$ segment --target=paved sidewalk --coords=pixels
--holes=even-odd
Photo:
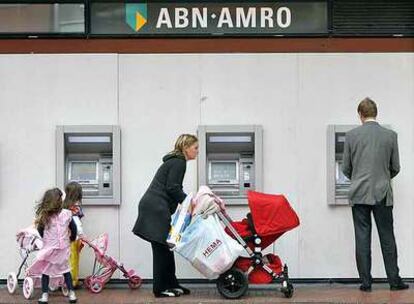
[[[210,303],[230,303],[234,304],[261,303],[318,303],[323,304],[327,303],[356,304],[370,303],[375,304],[387,303],[398,304],[414,304],[414,288],[413,284],[409,290],[396,292],[391,292],[386,284],[374,284],[372,293],[364,293],[359,291],[357,285],[339,284],[295,284],[295,293],[291,299],[286,299],[277,289],[270,285],[262,285],[250,286],[249,290],[246,296],[238,300],[226,300],[220,296],[214,284],[184,284],[192,290],[191,295],[172,299],[168,298],[157,299],[152,296],[152,286],[148,284],[144,284],[139,290],[130,290],[123,285],[109,285],[99,294],[93,294],[83,289],[77,290],[78,303],[116,304],[157,303],[195,303],[199,304]],[[40,295],[40,291],[36,290],[33,300],[29,301],[24,299],[21,288],[13,295],[9,295],[4,285],[0,285],[0,303],[37,303],[37,299]],[[49,303],[67,303],[67,299],[62,296],[60,292],[56,292],[50,295]]]

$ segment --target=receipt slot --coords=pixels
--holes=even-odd
[[[243,204],[247,203],[246,196],[248,190],[262,190],[262,126],[199,126],[198,131],[199,142],[198,173],[198,185],[208,185],[212,191],[224,199],[230,204]]]
[[[344,146],[346,133],[359,125],[329,125],[327,135],[327,183],[328,205],[349,205],[348,196],[350,180],[342,173]]]
[[[56,181],[59,188],[64,189],[64,185],[70,182],[77,182],[82,186],[83,198],[83,204],[88,205],[120,205],[120,130],[119,126],[57,126],[56,133],[56,153],[57,166]]]

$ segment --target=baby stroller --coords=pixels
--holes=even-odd
[[[278,256],[273,254],[262,255],[262,250],[274,242],[283,234],[299,225],[299,220],[297,215],[283,195],[271,195],[252,191],[248,191],[248,201],[250,212],[244,220],[237,222],[233,222],[225,212],[218,213],[219,217],[226,227],[226,232],[239,242],[245,249],[250,257],[239,257],[236,261],[231,269],[220,275],[217,281],[217,287],[220,294],[226,298],[233,299],[239,298],[245,294],[248,288],[248,283],[263,284],[274,282],[281,284],[281,292],[288,298],[292,297],[294,290],[293,285],[289,282],[288,269],[287,265],[282,266],[282,262]]]
[[[16,291],[18,283],[18,279],[23,269],[25,275],[23,283],[23,294],[26,299],[30,299],[33,295],[35,287],[41,287],[41,274],[30,273],[28,259],[32,252],[40,250],[43,246],[43,242],[37,230],[33,227],[29,227],[18,232],[16,236],[17,242],[19,246],[19,251],[22,261],[18,269],[17,274],[14,272],[10,272],[7,277],[7,288],[9,293],[12,294]],[[60,287],[64,296],[68,296],[68,290],[65,285],[63,275],[58,276],[50,276],[50,288],[55,290]]]
[[[124,277],[128,279],[128,284],[131,289],[136,289],[141,286],[142,280],[133,269],[127,271],[124,267],[122,263],[117,262],[113,257],[106,255],[106,252],[108,244],[108,236],[106,233],[91,241],[85,239],[81,239],[82,244],[86,244],[94,251],[95,255],[95,259],[93,268],[92,275],[86,277],[84,281],[85,287],[93,293],[97,293],[101,292],[105,285],[110,279],[115,271],[118,269],[122,272]]]

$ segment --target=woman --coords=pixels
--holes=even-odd
[[[177,205],[183,201],[186,197],[182,184],[186,169],[186,161],[196,159],[198,152],[198,139],[194,135],[184,134],[179,136],[176,141],[174,150],[163,157],[163,163],[158,170],[149,187],[139,203],[139,214],[133,229],[133,233],[151,243],[153,256],[153,292],[156,297],[175,297],[185,294],[189,294],[190,290],[179,285],[175,273],[175,265],[174,254],[169,249],[166,243],[167,236],[170,228],[171,214],[175,212]]]

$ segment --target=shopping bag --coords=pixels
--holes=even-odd
[[[174,249],[175,251],[186,259],[203,275],[209,279],[215,279],[221,274],[231,268],[237,258],[243,253],[244,249],[241,245],[227,234],[221,224],[217,214],[213,214],[205,219],[199,216],[188,226],[182,235],[180,241]]]
[[[175,212],[171,218],[171,225],[169,233],[166,241],[168,245],[172,248],[176,246],[180,242],[181,236],[184,231],[191,222],[191,202],[193,196],[191,192],[180,205],[179,203]]]

